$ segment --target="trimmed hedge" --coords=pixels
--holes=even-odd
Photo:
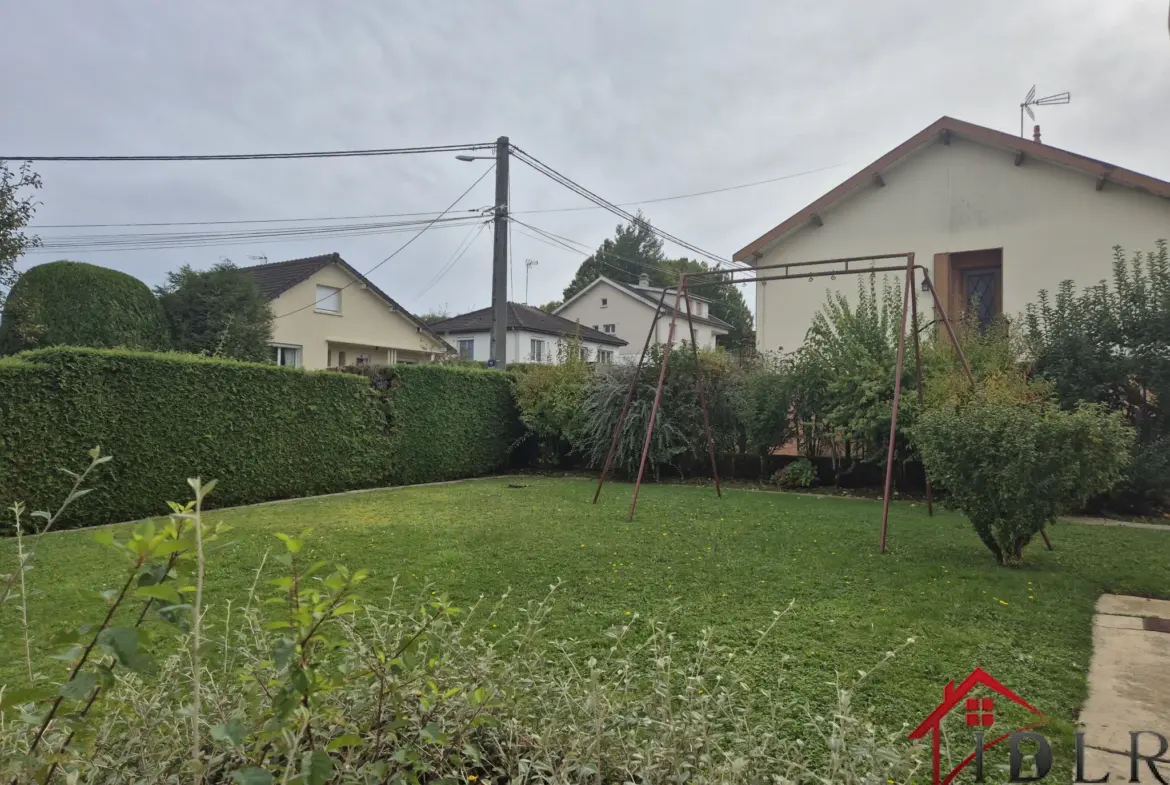
[[[200,358],[196,355],[143,353],[120,350],[49,348],[0,361],[0,504],[24,500],[32,511],[58,505],[71,481],[60,469],[79,470],[86,463],[85,451],[97,444],[115,459],[100,470],[96,490],[72,507],[60,526],[83,526],[167,513],[167,500],[184,501],[191,496],[184,479],[196,475],[221,481],[210,501],[223,506],[377,486],[389,477],[390,453],[386,436],[386,420],[376,394],[365,380],[343,374],[301,371],[269,365]]]
[[[143,350],[162,350],[169,347],[170,335],[161,304],[143,282],[125,273],[91,264],[63,260],[35,266],[21,275],[5,303],[0,329],[0,354],[11,354],[28,349],[53,346],[121,347]]]
[[[448,480],[487,474],[507,468],[514,447],[524,434],[512,393],[512,377],[505,373],[465,366],[400,365],[396,366],[356,366],[343,370],[369,377],[383,395],[389,422],[392,462],[390,477],[394,484],[408,484]]]

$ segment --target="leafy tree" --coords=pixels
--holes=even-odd
[[[946,503],[966,514],[980,537],[1001,564],[1019,564],[1024,547],[1049,522],[1121,481],[1135,436],[1119,412],[1111,413],[1095,404],[1084,404],[1072,411],[1063,410],[1051,402],[991,403],[978,396],[962,406],[941,406],[923,413],[913,431],[928,474],[947,489]]]
[[[539,306],[539,309],[548,313],[553,313],[555,310],[563,305],[563,300],[553,300]]]
[[[41,244],[39,238],[23,231],[35,212],[36,204],[30,191],[38,190],[42,184],[38,175],[32,171],[26,162],[15,174],[8,167],[6,162],[0,160],[0,292],[14,284],[16,278],[15,263],[24,252]]]
[[[685,258],[671,259],[665,256],[662,241],[652,230],[648,221],[639,213],[636,220],[616,227],[614,237],[605,239],[595,252],[580,265],[573,279],[563,293],[563,300],[568,300],[602,275],[621,283],[636,284],[644,274],[655,287],[677,287],[681,275],[707,272],[712,268],[706,263]],[[719,285],[731,279],[726,273],[695,284],[692,289],[694,294],[711,300],[710,314],[733,325],[724,342],[729,349],[754,345],[753,318],[741,292],[732,285]]]
[[[419,320],[428,325],[444,320],[450,317],[449,311],[445,306],[430,310],[418,315]]]
[[[34,348],[64,345],[103,348],[121,347],[148,350],[160,350],[169,347],[169,335],[160,304],[144,283],[126,273],[86,263],[62,260],[35,266],[19,276],[4,307],[0,330],[0,351],[7,354]]]
[[[558,342],[559,360],[556,364],[536,365],[517,375],[513,384],[516,403],[522,422],[540,443],[539,458],[544,465],[555,466],[578,444],[585,424],[584,404],[587,386],[592,373],[590,366],[580,355],[580,340],[570,339]]]
[[[252,276],[229,261],[223,261],[204,271],[196,271],[188,264],[168,273],[166,283],[156,289],[170,325],[174,348],[180,351],[261,362],[268,359],[274,318],[268,302]]]
[[[1137,430],[1138,440],[1130,477],[1108,501],[1110,505],[1148,512],[1170,504],[1170,459],[1165,458],[1165,447],[1170,441],[1170,350],[1170,255],[1163,239],[1151,253],[1135,253],[1129,258],[1120,246],[1114,248],[1112,280],[1077,291],[1071,281],[1063,282],[1052,299],[1042,290],[1037,305],[1029,307],[1027,315],[1027,342],[1037,375],[1051,382],[1062,405],[1071,409],[1081,402],[1097,402],[1122,413]]]

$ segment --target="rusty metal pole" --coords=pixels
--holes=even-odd
[[[924,394],[917,305],[917,292],[916,269],[914,262],[914,254],[910,253],[908,260],[908,274],[910,274],[912,331],[915,356],[915,367],[918,403],[922,412],[925,408]],[[929,476],[925,476],[925,489],[929,516],[933,516],[933,498],[931,482]]]
[[[972,370],[962,349],[950,321],[927,272],[923,270],[924,280],[932,296],[935,307],[941,318],[947,333],[959,357],[970,384],[975,387],[975,380]]]
[[[681,291],[681,285],[676,291],[676,296],[666,345],[663,350],[662,363],[650,417],[631,504],[628,515],[628,521],[632,521],[636,507],[639,493],[653,433],[657,413],[660,403],[670,353],[674,338],[678,312],[679,298]]]
[[[593,501],[595,505],[598,501],[607,473],[611,467],[613,457],[620,438],[621,431],[629,411],[643,364],[656,329],[659,317],[661,313],[667,290],[664,288],[651,323],[645,343],[631,380],[625,401],[615,428],[609,451],[606,458]]]
[[[883,500],[883,510],[879,552],[886,553],[889,508],[891,499],[897,423],[901,394],[901,386],[904,363],[905,337],[909,307],[911,279],[909,268],[905,277],[903,311],[901,321],[897,353],[895,383],[886,472]]]
[[[696,379],[699,399],[702,411],[708,452],[710,459],[717,492],[717,496],[721,498],[721,488],[707,406],[696,338],[689,297],[689,283],[685,275],[682,286],[692,348],[695,365]]]

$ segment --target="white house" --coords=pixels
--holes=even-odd
[[[653,325],[652,344],[665,344],[668,339],[676,292],[675,288],[667,288],[661,312],[655,313],[664,289],[650,286],[648,276],[642,275],[638,284],[625,284],[601,275],[557,309],[555,314],[623,339],[627,344],[621,354],[628,356],[640,354]],[[687,294],[695,330],[695,343],[701,348],[715,348],[717,336],[728,334],[732,328],[730,324],[710,314],[709,299]],[[686,317],[686,304],[680,301],[674,343],[690,342],[689,329]]]
[[[928,269],[949,315],[965,311],[977,294],[982,320],[1000,313],[1019,314],[1041,289],[1054,290],[1062,280],[1071,279],[1079,286],[1091,285],[1111,276],[1112,246],[1120,244],[1128,250],[1153,249],[1156,240],[1170,237],[1170,183],[1041,143],[1037,125],[1033,141],[948,117],[944,117],[735,253],[735,260],[760,265],[913,251],[917,263]],[[856,278],[839,276],[831,284],[827,278],[765,282],[756,285],[757,347],[767,350],[798,348],[830,285],[849,295],[856,290]]]
[[[508,303],[506,363],[557,363],[562,361],[571,341],[576,342],[582,359],[591,362],[612,362],[616,352],[625,347],[626,342],[620,338],[527,305]],[[492,316],[490,307],[431,323],[430,328],[456,348],[461,359],[472,361],[488,361],[490,354],[490,336]]]

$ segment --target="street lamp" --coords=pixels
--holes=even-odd
[[[492,276],[492,298],[491,302],[492,322],[488,366],[503,370],[506,364],[507,314],[507,264],[508,252],[507,233],[510,149],[509,138],[502,136],[497,139],[495,155],[479,155],[459,154],[455,156],[456,160],[467,162],[478,160],[494,160],[496,165],[495,202],[493,221],[494,234]]]
[[[525,304],[528,305],[528,293],[529,273],[531,268],[538,265],[540,261],[533,259],[525,259]]]

